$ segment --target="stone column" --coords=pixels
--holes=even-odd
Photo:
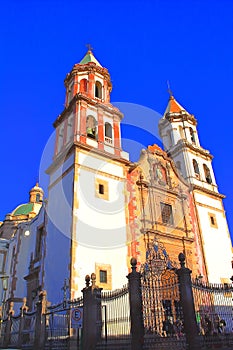
[[[45,333],[45,317],[47,302],[46,295],[47,295],[46,291],[42,291],[39,295],[39,300],[36,305],[37,309],[36,310],[36,315],[35,330],[34,349],[35,350],[43,350],[44,348],[46,331]]]
[[[198,329],[195,312],[194,301],[192,289],[191,274],[191,270],[185,267],[185,257],[183,253],[180,253],[178,258],[180,262],[181,268],[176,271],[178,276],[179,283],[180,297],[181,304],[183,312],[184,324],[184,328],[188,350],[199,350],[201,347],[199,343],[198,333]]]
[[[83,349],[95,350],[98,340],[100,340],[102,323],[101,316],[101,291],[102,289],[95,285],[96,276],[93,272],[91,275],[92,284],[90,287],[90,277],[87,275],[85,279],[86,281],[86,287],[82,290],[83,294]]]
[[[21,308],[20,309],[21,313],[19,328],[19,332],[17,346],[19,348],[21,348],[23,341],[23,334],[25,319],[24,313],[28,311],[28,306],[27,308],[26,303],[27,299],[25,298],[23,298],[23,303]]]
[[[12,317],[14,314],[13,306],[14,304],[15,303],[11,302],[9,304],[9,310],[8,312],[6,324],[4,337],[3,346],[7,348],[10,342],[11,331],[12,321]]]
[[[131,258],[130,263],[131,263],[132,271],[127,277],[129,281],[129,291],[130,307],[131,329],[131,334],[132,338],[131,343],[131,350],[142,350],[144,341],[144,333],[143,314],[142,305],[141,282],[141,274],[136,271],[137,260],[135,258]]]

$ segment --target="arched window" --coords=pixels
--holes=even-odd
[[[67,103],[68,103],[72,100],[73,96],[74,84],[72,81],[71,83],[68,87],[68,92]]]
[[[168,130],[167,132],[168,144],[169,149],[172,145],[172,142],[171,131]]]
[[[72,140],[73,128],[73,115],[72,115],[68,118],[67,129],[67,142],[71,141]]]
[[[88,89],[88,85],[86,84],[88,84],[87,79],[82,79],[80,82],[80,92],[83,93],[87,93]]]
[[[197,144],[196,143],[194,132],[192,128],[191,127],[189,128],[190,132],[191,140],[193,144]]]
[[[36,196],[36,202],[40,202],[40,194],[37,193]]]
[[[63,145],[64,130],[64,126],[62,126],[64,125],[60,126],[58,139],[57,152],[59,153]]]
[[[86,125],[86,132],[88,137],[95,139],[97,138],[97,124],[96,119],[92,116],[87,116]]]
[[[203,167],[206,180],[206,182],[210,184],[212,183],[212,179],[210,173],[210,171],[206,164],[204,164]]]
[[[105,125],[105,141],[108,143],[112,143],[112,125],[110,123],[106,122]]]
[[[101,100],[102,96],[102,85],[98,80],[95,84],[95,97],[100,98]]]
[[[180,125],[179,128],[180,137],[183,139],[184,137],[185,139],[184,131],[183,127]]]
[[[200,175],[199,167],[197,162],[194,158],[193,160],[192,163],[193,161],[193,166],[196,177],[199,177]]]

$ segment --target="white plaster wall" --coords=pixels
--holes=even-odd
[[[77,273],[77,276],[75,280],[78,285],[78,289],[75,296],[76,298],[82,295],[81,291],[85,285],[85,276],[94,272],[95,274],[95,263],[104,264],[111,264],[112,280],[112,290],[123,287],[128,281],[126,277],[128,274],[127,263],[126,265],[127,248],[123,247],[115,249],[107,250],[96,249],[92,249],[79,245],[76,251],[76,256],[77,262],[74,267]]]
[[[227,224],[226,219],[223,214],[224,213],[218,211],[213,208],[211,209],[207,208],[197,205],[198,215],[203,239],[205,256],[207,265],[209,280],[212,283],[221,283],[221,278],[230,278],[232,275],[232,269],[231,265],[232,255],[232,247]],[[218,228],[211,227],[208,213],[215,214]]]
[[[70,167],[74,164],[74,154],[72,154],[69,158],[65,160],[63,164],[54,171],[50,176],[50,185],[52,185],[62,174],[64,172]]]
[[[212,198],[204,194],[195,192],[195,198],[196,202],[203,203],[201,204],[206,205],[208,206],[213,208],[211,209],[217,209],[222,210],[222,204],[221,200]]]
[[[111,161],[108,161],[104,159],[94,157],[90,151],[88,154],[82,153],[80,150],[78,158],[80,164],[90,168],[95,169],[95,172],[101,171],[109,174],[115,176],[123,177],[123,167],[120,165],[115,164]]]
[[[112,275],[113,289],[120,288],[126,283],[127,265],[126,230],[125,201],[125,185],[122,166],[108,162],[105,160],[98,159],[91,156],[86,157],[80,152],[79,158],[80,163],[92,169],[83,168],[79,169],[79,175],[77,185],[76,183],[78,207],[74,214],[77,220],[75,233],[78,244],[76,255],[75,268],[78,273],[76,281],[79,287],[78,294],[84,285],[85,275],[95,272],[95,263],[104,264],[110,264],[112,268]],[[96,179],[103,180],[108,183],[108,199],[99,198],[96,189]],[[121,179],[115,178],[114,175],[122,177]]]
[[[62,300],[62,293],[61,289],[64,283],[64,279],[70,278],[70,271],[69,267],[70,261],[70,250],[71,242],[72,218],[73,192],[73,177],[74,171],[72,170],[57,183],[49,189],[49,193],[47,213],[48,215],[48,223],[46,228],[48,233],[46,242],[45,277],[45,289],[47,290],[48,300],[54,303],[56,303]]]
[[[14,297],[18,298],[22,298],[27,296],[27,283],[24,278],[29,272],[29,267],[31,255],[35,256],[36,239],[37,233],[37,228],[44,224],[44,208],[43,206],[37,217],[33,219],[30,223],[25,223],[20,225],[15,237],[11,240],[10,244],[9,255],[11,258],[9,262],[9,270],[11,266],[11,261],[16,257],[12,256],[14,245],[19,251],[17,256],[16,275],[16,288],[14,292]],[[22,303],[14,303],[14,309],[17,315],[19,313]],[[12,276],[13,271],[9,271]],[[27,235],[24,233],[27,232]]]
[[[116,179],[104,176],[81,168],[77,185],[78,191],[77,197],[78,203],[77,216],[78,220],[77,225],[76,239],[83,244],[92,247],[115,247],[122,244],[125,244],[126,238],[125,209],[124,182]],[[96,193],[96,179],[101,179],[108,182],[109,199],[107,200],[98,197]]]

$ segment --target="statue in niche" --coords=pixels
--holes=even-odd
[[[159,183],[163,185],[165,185],[167,182],[167,177],[166,170],[161,164],[157,164],[155,167],[155,176]]]

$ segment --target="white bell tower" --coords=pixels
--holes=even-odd
[[[177,102],[173,95],[171,94],[166,110],[159,123],[160,135],[163,141],[164,147],[168,154],[174,161],[178,169],[184,178],[191,186],[193,193],[193,198],[196,211],[196,215],[199,228],[201,247],[203,253],[209,282],[216,283],[230,283],[229,279],[232,274],[232,269],[231,265],[232,257],[232,245],[229,233],[228,226],[222,201],[225,195],[219,194],[212,166],[212,161],[213,157],[208,150],[204,149],[200,144],[197,129],[197,119]]]
[[[71,298],[75,298],[81,294],[85,279],[85,275],[95,272],[97,285],[106,290],[120,288],[125,282],[125,277],[128,272],[127,227],[127,213],[125,203],[125,196],[127,176],[129,161],[128,154],[121,149],[120,122],[124,115],[110,103],[110,94],[112,86],[108,70],[100,65],[90,49],[85,56],[79,63],[75,64],[65,80],[66,95],[65,102],[65,108],[55,121],[56,138],[53,162],[47,171],[50,177],[48,208],[48,228],[47,251],[54,255],[53,264],[46,265],[47,277],[47,290],[49,295],[54,294],[53,290],[59,290],[59,285],[68,277],[70,285]],[[59,268],[60,280],[55,280],[57,265]],[[54,243],[58,247],[56,252],[54,248]],[[63,258],[61,263],[61,253]]]

